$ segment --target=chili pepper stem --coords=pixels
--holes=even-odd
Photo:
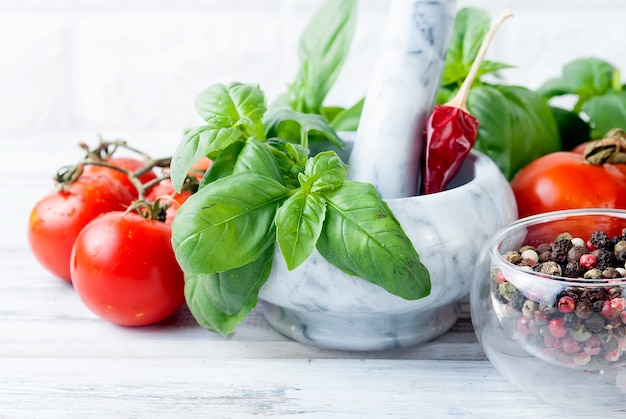
[[[477,76],[485,55],[487,51],[488,47],[500,26],[505,20],[513,15],[510,10],[505,10],[488,32],[484,38],[476,57],[467,76],[463,82],[455,96],[444,105],[458,108],[469,113],[467,107],[467,101],[470,89],[474,81]]]

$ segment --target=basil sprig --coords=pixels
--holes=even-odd
[[[277,137],[267,138],[268,127],[264,125],[265,97],[259,86],[234,83],[230,85],[214,85],[202,92],[197,102],[198,112],[206,121],[206,126],[191,130],[183,138],[172,159],[171,176],[176,187],[180,187],[191,165],[205,155],[215,160],[197,190],[180,208],[172,226],[172,242],[177,259],[186,276],[185,292],[189,308],[200,325],[225,335],[229,335],[258,303],[258,292],[269,276],[276,244],[290,270],[297,268],[317,249],[329,262],[350,275],[356,275],[406,299],[417,299],[430,294],[430,278],[411,242],[394,216],[372,185],[346,180],[347,166],[334,151],[322,151],[311,157],[306,145],[311,131],[323,132],[325,127],[285,112],[275,113],[270,120],[271,131],[279,135],[285,131],[289,139]]]

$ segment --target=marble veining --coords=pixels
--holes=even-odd
[[[324,347],[355,350],[375,350],[420,343],[431,339],[447,331],[456,320],[458,313],[457,302],[468,294],[473,275],[473,268],[483,244],[495,230],[517,218],[517,209],[510,186],[495,164],[486,156],[473,150],[449,190],[437,194],[385,200],[409,237],[431,275],[432,289],[428,297],[414,301],[408,301],[388,293],[382,288],[356,277],[349,276],[330,264],[316,251],[294,271],[288,271],[281,254],[277,250],[269,280],[260,290],[259,297],[267,302],[265,315],[272,326],[282,333],[296,340]]]
[[[354,180],[372,183],[378,190],[383,198],[396,198],[416,195],[422,149],[421,140],[424,122],[433,106],[455,18],[456,0],[425,1],[421,0],[392,0],[379,53],[368,88],[356,140],[349,164],[349,177]]]

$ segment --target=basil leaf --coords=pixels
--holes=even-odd
[[[283,181],[281,173],[271,152],[259,141],[252,137],[245,143],[236,160],[233,169],[233,174],[251,172],[269,177],[281,182]]]
[[[349,181],[345,181],[341,188],[327,191],[323,196],[327,204],[326,219],[317,246],[318,251],[331,263],[348,274],[358,276],[383,288],[393,294],[409,300],[417,299],[427,296],[430,292],[430,279],[428,271],[420,261],[417,252],[388,207],[371,184]]]
[[[523,87],[499,85],[489,86],[474,87],[470,92],[468,100],[468,109],[480,122],[475,148],[491,157],[506,177],[510,180],[517,171],[532,161],[545,154],[560,150],[561,144],[554,116],[545,98],[538,94]]]
[[[272,108],[265,117],[263,122],[266,130],[265,134],[267,138],[272,137],[279,137],[300,144],[305,147],[308,147],[309,141],[309,136],[313,133],[317,133],[324,139],[329,141],[339,147],[343,146],[343,143],[335,131],[323,116],[315,114],[309,114],[297,111],[287,107]]]
[[[321,232],[326,210],[325,202],[317,195],[300,189],[286,200],[276,213],[276,236],[279,247],[289,270],[294,269],[307,259],[315,248],[316,243]]]
[[[556,121],[563,150],[568,151],[573,149],[577,146],[591,139],[591,128],[588,123],[581,119],[579,115],[571,111],[554,106],[550,106]]]
[[[287,101],[292,108],[300,112],[319,114],[324,100],[337,78],[348,54],[356,26],[358,0],[326,0],[309,22],[302,33],[299,42],[300,69],[294,82],[289,86],[287,94]]]
[[[490,15],[486,10],[478,8],[467,7],[459,10],[456,16],[451,39],[446,56],[445,62],[440,84],[445,87],[454,86],[460,86],[467,76],[472,65],[477,55],[483,40],[490,28]],[[511,68],[511,66],[506,64],[485,60],[481,65],[478,74],[479,77],[485,74],[496,72],[502,69]]]
[[[356,131],[358,127],[360,120],[365,99],[364,98],[355,103],[351,108],[344,109],[337,113],[333,115],[333,118],[327,118],[330,122],[330,126],[336,131]]]
[[[199,189],[211,183],[220,178],[228,176],[232,174],[238,157],[245,144],[243,141],[238,141],[223,149],[212,162],[209,168],[203,177],[199,185]]]
[[[225,271],[247,264],[257,259],[275,239],[274,218],[278,205],[287,197],[289,190],[274,178],[256,173],[238,173],[217,180],[194,194],[180,207],[172,225],[172,241],[176,257],[183,271],[190,274],[202,273],[207,274]]]
[[[252,136],[263,139],[263,129],[261,121],[266,110],[265,95],[258,85],[244,84],[235,82],[228,85],[218,84],[210,85],[197,96],[195,103],[197,112],[210,126],[225,127],[233,127],[239,129],[245,138]]]
[[[172,157],[170,168],[170,175],[173,186],[179,192],[193,164],[206,156],[214,158],[219,151],[242,139],[240,130],[232,128],[221,128],[207,125],[189,130],[184,136],[182,140],[177,147]]]
[[[331,151],[319,153],[315,156],[307,161],[304,172],[300,176],[300,183],[304,189],[313,193],[320,192],[340,187],[345,179],[347,174],[348,167],[335,152]]]
[[[603,95],[591,98],[583,105],[582,109],[589,117],[592,128],[591,138],[596,139],[603,138],[612,128],[620,128],[626,130],[626,92],[609,92]]]
[[[274,245],[272,245],[256,260],[246,265],[222,273],[206,274],[185,274],[185,296],[187,305],[198,324],[205,328],[227,336],[246,318],[249,313],[258,304],[258,292],[269,276],[271,269],[274,252]]]
[[[299,188],[300,184],[298,178],[299,174],[303,171],[307,161],[309,152],[307,148],[303,147],[298,144],[294,144],[279,138],[272,138],[264,143],[267,148],[273,156],[274,160],[277,165],[282,176],[283,181],[286,186],[292,189]]]

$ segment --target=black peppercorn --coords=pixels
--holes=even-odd
[[[583,275],[583,270],[580,264],[576,261],[569,261],[563,270],[563,275],[566,277],[571,278],[575,278],[579,277]]]
[[[605,321],[599,314],[595,313],[584,320],[584,325],[589,331],[593,333],[597,333],[604,329]]]
[[[564,238],[565,239],[560,239],[552,243],[552,260],[558,263],[562,263],[567,260],[568,252],[573,246],[571,240]]]
[[[597,269],[604,270],[615,265],[615,257],[613,253],[605,249],[599,249],[591,253],[596,257],[597,262],[596,267]]]
[[[602,231],[594,231],[591,236],[590,238],[590,242],[598,249],[605,249],[609,247],[610,247],[611,241],[606,233]]]

